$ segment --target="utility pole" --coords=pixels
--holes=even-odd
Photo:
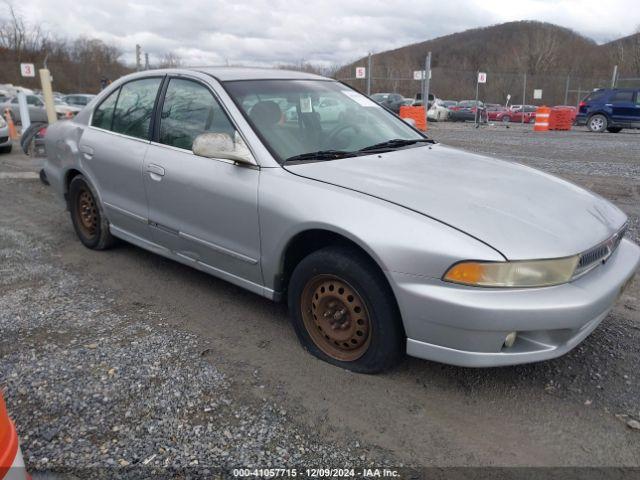
[[[145,70],[149,70],[149,53],[145,52]]]
[[[566,83],[565,88],[564,105],[567,105],[568,103],[568,96],[570,84],[570,75],[567,75]]]
[[[428,103],[430,84],[431,60],[431,51],[429,51],[425,59],[424,74],[424,80],[422,96],[423,96],[423,105],[425,109],[425,123],[427,119],[427,112],[429,107]]]
[[[526,91],[527,75],[525,71],[523,79],[523,94],[521,118],[521,124],[524,124],[524,112],[526,101]]]
[[[136,58],[136,70],[139,71],[141,70],[141,46],[138,44],[136,44],[135,56]]]
[[[480,113],[479,104],[478,106],[479,92],[479,78],[480,74],[479,69],[476,73],[476,84],[475,101],[475,105],[474,124],[477,129],[479,127],[479,123],[478,118]]]
[[[367,96],[371,96],[371,91],[372,71],[372,55],[370,51],[368,56],[367,75]]]
[[[614,67],[612,77],[611,88],[615,88],[616,86],[617,80],[617,76],[618,66],[617,63]]]

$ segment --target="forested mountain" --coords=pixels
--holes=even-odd
[[[525,72],[527,76],[527,91],[536,88],[544,88],[546,99],[561,103],[568,89],[571,97],[577,96],[576,88],[587,90],[610,83],[613,65],[617,63],[621,75],[640,77],[640,35],[634,35],[602,45],[569,29],[552,24],[533,21],[518,21],[464,31],[391,50],[374,54],[372,58],[374,91],[396,91],[411,96],[419,89],[419,83],[411,80],[413,70],[422,70],[427,52],[432,51],[432,90],[442,97],[461,98],[474,96],[476,71],[488,72],[488,80],[481,93],[488,101],[501,101],[509,92],[516,99],[522,96]],[[364,89],[364,82],[352,80],[356,66],[367,66],[366,56],[336,70],[336,77],[348,81],[357,88]],[[639,58],[634,64],[634,55]],[[619,55],[624,49],[624,56]]]

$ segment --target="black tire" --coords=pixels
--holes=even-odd
[[[12,149],[12,145],[6,145],[8,146],[0,147],[0,154],[7,154],[11,153]]]
[[[510,123],[511,119],[512,118],[508,115],[506,115],[502,117],[501,120],[503,123]]]
[[[608,132],[613,133],[619,133],[624,128],[620,127],[608,127],[607,130]]]
[[[110,234],[108,221],[107,221],[94,189],[83,175],[78,175],[71,180],[69,188],[68,203],[71,219],[76,233],[82,244],[88,248],[95,250],[103,250],[112,246],[115,241],[114,237]]]
[[[608,120],[606,116],[601,114],[595,114],[588,118],[587,125],[588,129],[592,132],[596,133],[600,133],[604,132],[607,128],[608,124]]]
[[[405,349],[405,337],[399,312],[392,292],[383,275],[370,259],[354,248],[340,247],[326,247],[307,256],[296,266],[290,279],[288,293],[288,305],[294,329],[303,347],[316,357],[329,363],[355,372],[371,374],[380,372],[396,365],[403,357]],[[317,290],[309,289],[318,282],[336,282],[352,289],[339,294],[346,294],[350,291],[355,292],[355,301],[351,294],[344,297],[344,304],[338,300],[338,306],[333,302],[342,288],[337,288],[332,297],[318,299]],[[354,329],[363,344],[348,351],[346,339],[342,346],[335,347],[331,343],[337,343],[326,334],[341,336],[342,332],[333,332],[329,330],[344,330],[344,335],[350,335]],[[344,350],[344,356],[358,355],[357,358],[341,359],[340,349]],[[330,308],[342,309],[336,321],[335,312],[329,312]],[[303,311],[309,297],[313,306],[306,309],[306,317]],[[346,302],[353,302],[344,320],[345,306],[349,307]],[[326,310],[321,310],[323,301],[329,302]],[[327,326],[333,322],[345,322],[338,326]],[[354,336],[348,341],[355,343],[358,337]],[[360,329],[365,330],[364,340]],[[326,288],[333,290],[333,284]],[[308,324],[312,327],[313,333],[309,329]],[[357,306],[360,301],[363,308]],[[315,320],[309,320],[312,314]]]

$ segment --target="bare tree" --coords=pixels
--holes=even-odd
[[[182,66],[183,64],[182,58],[177,54],[173,52],[169,52],[164,54],[160,62],[160,68],[176,68]]]

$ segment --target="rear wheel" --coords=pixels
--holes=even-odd
[[[511,117],[507,115],[506,115],[502,117],[501,121],[504,123],[509,123],[511,121]]]
[[[288,302],[294,328],[299,339],[305,348],[316,357],[340,367],[362,373],[376,373],[391,367],[401,359],[404,352],[404,335],[398,310],[392,293],[383,275],[367,257],[355,249],[340,247],[327,247],[309,255],[296,266],[289,283]]]
[[[110,234],[107,220],[98,201],[95,192],[84,176],[78,175],[72,179],[69,188],[69,207],[71,219],[76,233],[83,245],[91,249],[100,250],[106,249],[113,245],[114,241],[114,237]]]
[[[587,125],[591,132],[600,133],[604,132],[607,128],[608,120],[604,115],[599,114],[595,114],[588,120]]]
[[[608,127],[607,130],[608,132],[613,133],[619,133],[622,129],[622,127]]]

